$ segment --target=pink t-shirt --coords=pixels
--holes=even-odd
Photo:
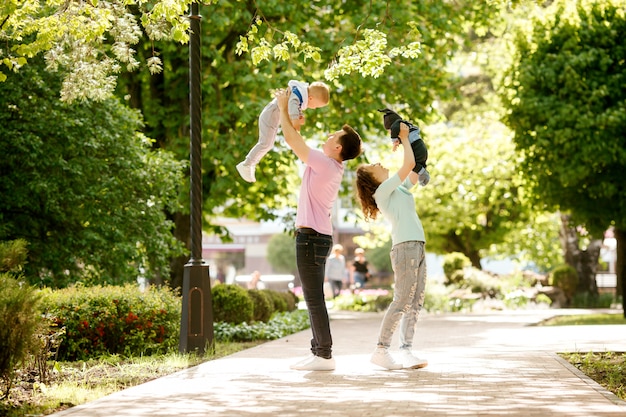
[[[296,227],[310,227],[322,234],[332,235],[331,211],[334,202],[337,197],[344,170],[343,164],[326,156],[322,151],[311,149],[308,155],[308,161],[303,176],[298,205],[296,220]]]

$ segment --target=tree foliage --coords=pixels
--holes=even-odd
[[[497,130],[497,120],[488,120],[483,113],[481,118],[469,120],[453,129],[431,130],[430,143],[432,164],[431,181],[428,186],[417,191],[418,210],[428,232],[429,249],[439,253],[460,252],[465,254],[476,268],[480,268],[481,251],[489,250],[490,245],[504,242],[507,234],[524,226],[529,220],[529,208],[522,189],[512,143],[506,129]]]
[[[216,216],[262,220],[282,218],[286,228],[292,228],[296,202],[294,191],[298,185],[298,166],[293,155],[279,137],[273,150],[261,160],[256,172],[257,182],[251,185],[242,181],[235,168],[258,139],[257,117],[272,96],[271,90],[285,86],[289,79],[326,80],[332,88],[329,107],[305,112],[306,122],[301,133],[314,145],[347,122],[360,132],[365,142],[365,154],[359,160],[348,162],[348,172],[361,162],[378,154],[378,147],[389,153],[391,148],[382,127],[382,119],[376,110],[386,106],[403,109],[415,120],[435,119],[437,111],[432,105],[436,98],[454,96],[454,91],[449,88],[452,76],[446,68],[450,55],[463,46],[471,18],[476,18],[478,26],[498,11],[484,5],[479,7],[471,2],[419,4],[407,1],[396,4],[322,1],[314,3],[267,1],[252,10],[241,2],[224,3],[225,7],[201,6],[200,13],[208,19],[202,22],[203,102],[202,116],[203,136],[203,190],[206,232],[226,235],[228,231],[213,223]],[[120,80],[118,94],[129,98],[129,104],[142,110],[146,120],[146,134],[156,139],[159,146],[173,151],[181,158],[188,154],[188,50],[171,43],[159,42],[141,46],[138,53],[151,54],[155,47],[163,61],[164,73],[155,76],[144,70],[125,75]],[[419,20],[420,55],[415,59],[395,56],[385,68],[385,77],[367,77],[345,74],[328,81],[324,72],[332,66],[340,49],[361,40],[362,28],[376,28],[386,33],[387,51],[413,41],[417,34],[406,30],[412,18]],[[318,48],[320,60],[304,58],[299,50],[289,49],[289,59],[258,60],[241,50],[241,36],[246,37],[256,24],[256,16],[262,16],[262,24],[256,36],[258,42],[263,39],[274,47],[283,42],[283,33],[297,33],[300,40]],[[185,213],[181,211],[177,231],[182,241],[186,241]],[[347,173],[343,194],[351,193],[350,177]],[[354,72],[360,66],[356,61],[353,66]],[[256,47],[250,40],[249,51]]]
[[[432,179],[426,187],[416,187],[413,191],[416,197],[417,210],[425,229],[428,251],[441,254],[459,251],[470,259],[475,267],[481,268],[481,258],[491,255],[513,257],[525,264],[531,263],[547,270],[554,262],[559,249],[558,222],[537,221],[545,217],[545,213],[534,210],[522,186],[523,172],[519,170],[519,156],[515,150],[511,131],[501,123],[502,107],[494,85],[498,80],[501,63],[508,60],[501,34],[501,25],[495,23],[488,35],[474,41],[470,50],[457,52],[449,67],[459,75],[453,87],[459,94],[459,100],[441,101],[439,106],[445,118],[442,122],[429,125],[422,125],[422,134],[429,149],[428,165]],[[385,237],[387,233],[376,230],[373,235]],[[384,152],[380,157],[387,162]],[[392,165],[399,159],[395,155]]]
[[[348,170],[364,160],[378,158],[391,150],[377,109],[390,106],[417,123],[426,124],[440,119],[438,103],[459,98],[459,74],[450,70],[450,59],[478,37],[489,36],[495,25],[503,26],[498,16],[508,3],[463,1],[337,2],[324,0],[313,3],[270,1],[257,4],[239,1],[206,2],[200,5],[202,20],[203,160],[203,197],[207,232],[228,233],[213,222],[216,216],[243,217],[260,220],[284,217],[285,227],[290,227],[296,202],[297,168],[293,154],[278,140],[274,151],[263,159],[257,171],[258,182],[252,185],[240,181],[235,167],[257,140],[257,116],[271,97],[270,90],[284,86],[289,79],[326,80],[331,86],[331,104],[326,108],[307,112],[303,135],[314,143],[346,122],[359,130],[366,143],[364,157],[348,164]],[[44,53],[50,70],[59,70],[65,80],[62,98],[68,100],[84,98],[101,99],[114,89],[132,107],[142,110],[146,123],[144,134],[155,139],[155,147],[171,150],[181,160],[189,155],[188,48],[181,43],[186,41],[186,0],[150,3],[109,1],[87,2],[65,7],[50,1],[44,9],[39,2],[10,2],[0,12],[4,22],[0,28],[0,36],[7,41],[0,51],[5,67],[22,72],[29,57]],[[178,239],[186,243],[189,229],[184,209],[173,214]],[[486,246],[487,238],[477,240],[479,249]],[[349,174],[343,192],[350,193]],[[448,168],[432,166],[438,174]],[[118,70],[128,70],[119,78],[115,79]],[[465,233],[466,241],[477,236]],[[27,28],[23,21],[36,22]],[[189,194],[182,190],[183,203]],[[441,204],[435,199],[429,206]],[[433,139],[431,150],[438,146]],[[138,36],[141,29],[147,37]]]
[[[552,12],[534,20],[531,34],[522,33],[517,39],[517,58],[510,72],[507,124],[515,131],[515,143],[523,157],[522,164],[527,182],[535,196],[551,208],[570,210],[574,221],[585,225],[597,234],[605,230],[611,222],[626,227],[626,196],[623,179],[626,157],[626,92],[624,88],[626,51],[622,35],[626,29],[626,19],[622,1],[592,3],[579,1],[574,4],[570,2],[555,2]]]
[[[292,235],[284,234],[277,234],[271,237],[268,243],[268,248],[267,259],[275,272],[293,274],[297,271],[294,239]]]
[[[626,90],[623,83],[626,78],[626,48],[623,37],[626,32],[625,2],[621,0],[594,2],[580,0],[575,2],[557,1],[533,18],[531,30],[521,29],[515,43],[517,54],[514,64],[509,72],[507,103],[509,110],[506,122],[515,132],[516,147],[522,155],[526,181],[536,199],[550,208],[555,208],[570,213],[573,224],[583,225],[594,236],[599,236],[611,224],[615,226],[619,249],[625,246],[619,240],[626,228],[626,193],[624,179],[626,155]],[[618,282],[624,286],[623,250],[618,250]]]
[[[22,239],[29,242],[29,255],[24,271],[31,284],[61,287],[77,280],[117,283],[136,279],[141,268],[149,278],[167,273],[169,257],[179,252],[180,246],[171,235],[172,223],[165,218],[165,212],[176,210],[178,191],[182,183],[183,163],[176,161],[167,152],[151,150],[151,141],[139,132],[142,126],[140,115],[113,99],[103,101],[68,104],[57,100],[61,82],[58,76],[45,71],[34,60],[29,66],[10,76],[6,83],[0,83],[0,145],[2,180],[0,184],[0,241]]]
[[[43,2],[35,0],[7,0],[0,7],[0,39],[3,45],[0,49],[0,82],[7,80],[6,70],[17,72],[32,59],[40,54],[44,55],[48,69],[64,73],[64,82],[60,92],[62,99],[70,101],[84,98],[102,100],[110,96],[115,86],[116,74],[123,69],[134,70],[141,64],[135,57],[134,46],[144,34],[151,40],[170,39],[179,42],[187,42],[189,25],[183,14],[188,8],[189,0],[158,1],[148,4],[142,1],[111,0],[107,1],[77,1],[51,0]],[[144,63],[153,74],[161,70],[160,58],[155,54]]]

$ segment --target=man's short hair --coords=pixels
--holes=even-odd
[[[357,157],[361,154],[362,148],[362,141],[360,136],[353,128],[346,124],[341,129],[346,133],[341,136],[340,140],[342,147],[341,156],[342,160],[349,160],[353,159]]]

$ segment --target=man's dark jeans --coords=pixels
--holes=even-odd
[[[296,233],[296,257],[298,270],[302,284],[303,294],[308,310],[313,337],[311,341],[311,351],[314,355],[328,359],[332,357],[332,341],[328,314],[325,302],[324,289],[325,264],[332,245],[332,236],[320,234],[311,229],[299,229]]]

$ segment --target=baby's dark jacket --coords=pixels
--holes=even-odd
[[[411,137],[411,133],[417,131],[418,139],[410,143],[414,154],[416,165],[413,170],[414,172],[418,173],[422,168],[426,168],[426,162],[428,157],[428,153],[426,145],[421,137],[419,128],[409,122],[400,119],[392,123],[391,128],[391,140],[399,140],[398,136],[400,131],[400,124],[403,123],[409,127],[409,138]]]

